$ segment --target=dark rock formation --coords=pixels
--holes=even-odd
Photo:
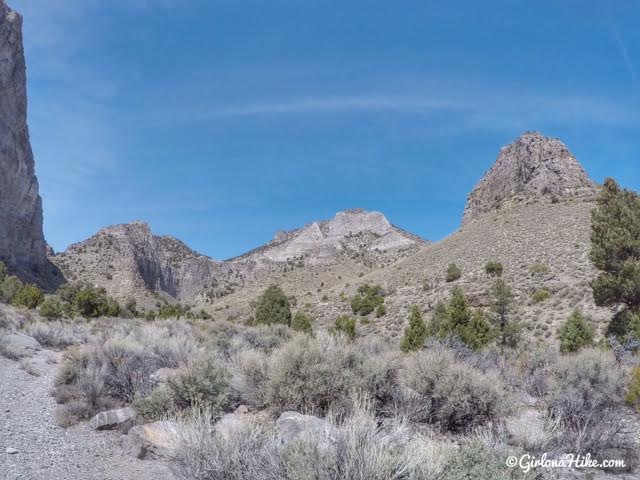
[[[57,271],[47,259],[47,246],[43,233],[43,214],[37,179],[34,170],[34,160],[30,144],[26,118],[27,114],[26,71],[22,40],[22,17],[10,9],[3,0],[0,0],[0,181],[0,260],[4,261],[11,271],[26,281],[33,281],[45,286],[54,286],[58,277]]]

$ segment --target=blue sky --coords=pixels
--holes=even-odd
[[[139,219],[148,221],[156,232],[176,236],[203,253],[222,260],[270,240],[276,230],[294,228],[354,206],[384,212],[393,223],[429,239],[441,239],[458,227],[467,194],[495,159],[500,148],[528,129],[563,139],[596,181],[612,175],[631,188],[640,189],[640,28],[640,2],[632,1],[401,1],[394,2],[275,0],[266,1],[166,0],[8,0],[23,15],[29,82],[29,122],[45,211],[45,235],[56,251],[91,235],[104,226]]]

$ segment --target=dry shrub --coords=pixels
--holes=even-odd
[[[510,411],[509,399],[504,392],[504,384],[497,375],[484,373],[456,359],[452,353],[444,350],[418,352],[409,357],[405,368],[402,373],[402,381],[407,390],[403,395],[404,409],[413,421],[435,424],[445,431],[460,432],[467,432],[479,425],[498,420]]]

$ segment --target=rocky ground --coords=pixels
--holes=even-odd
[[[166,463],[150,460],[137,460],[124,449],[124,436],[117,431],[95,432],[86,423],[66,429],[55,424],[56,402],[49,394],[55,374],[59,354],[41,349],[32,358],[19,362],[0,357],[0,478],[4,480],[36,480],[41,479],[90,480],[122,480],[134,478],[138,480],[164,480],[173,478]]]

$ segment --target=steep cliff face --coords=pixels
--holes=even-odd
[[[597,189],[596,183],[592,181],[564,143],[557,139],[546,137],[536,132],[526,132],[514,142],[502,149],[495,163],[469,195],[463,218],[463,226],[487,213],[513,204],[531,201],[554,202],[578,198],[593,198]]]
[[[34,160],[30,144],[27,123],[26,69],[22,40],[22,18],[5,4],[4,0],[0,0],[0,183],[0,259],[6,263],[10,270],[27,281],[35,281],[46,287],[56,283],[56,271],[46,258],[47,247],[43,233],[43,222],[42,205],[36,176],[34,170]]]
[[[142,222],[135,222],[105,228],[87,240],[71,246],[65,252],[54,257],[54,261],[63,271],[68,280],[82,280],[104,287],[113,295],[120,298],[137,297],[144,292],[152,292],[163,293],[175,299],[191,298],[216,278],[224,276],[222,264],[190,249],[183,243],[172,237],[154,235],[148,225]]]

